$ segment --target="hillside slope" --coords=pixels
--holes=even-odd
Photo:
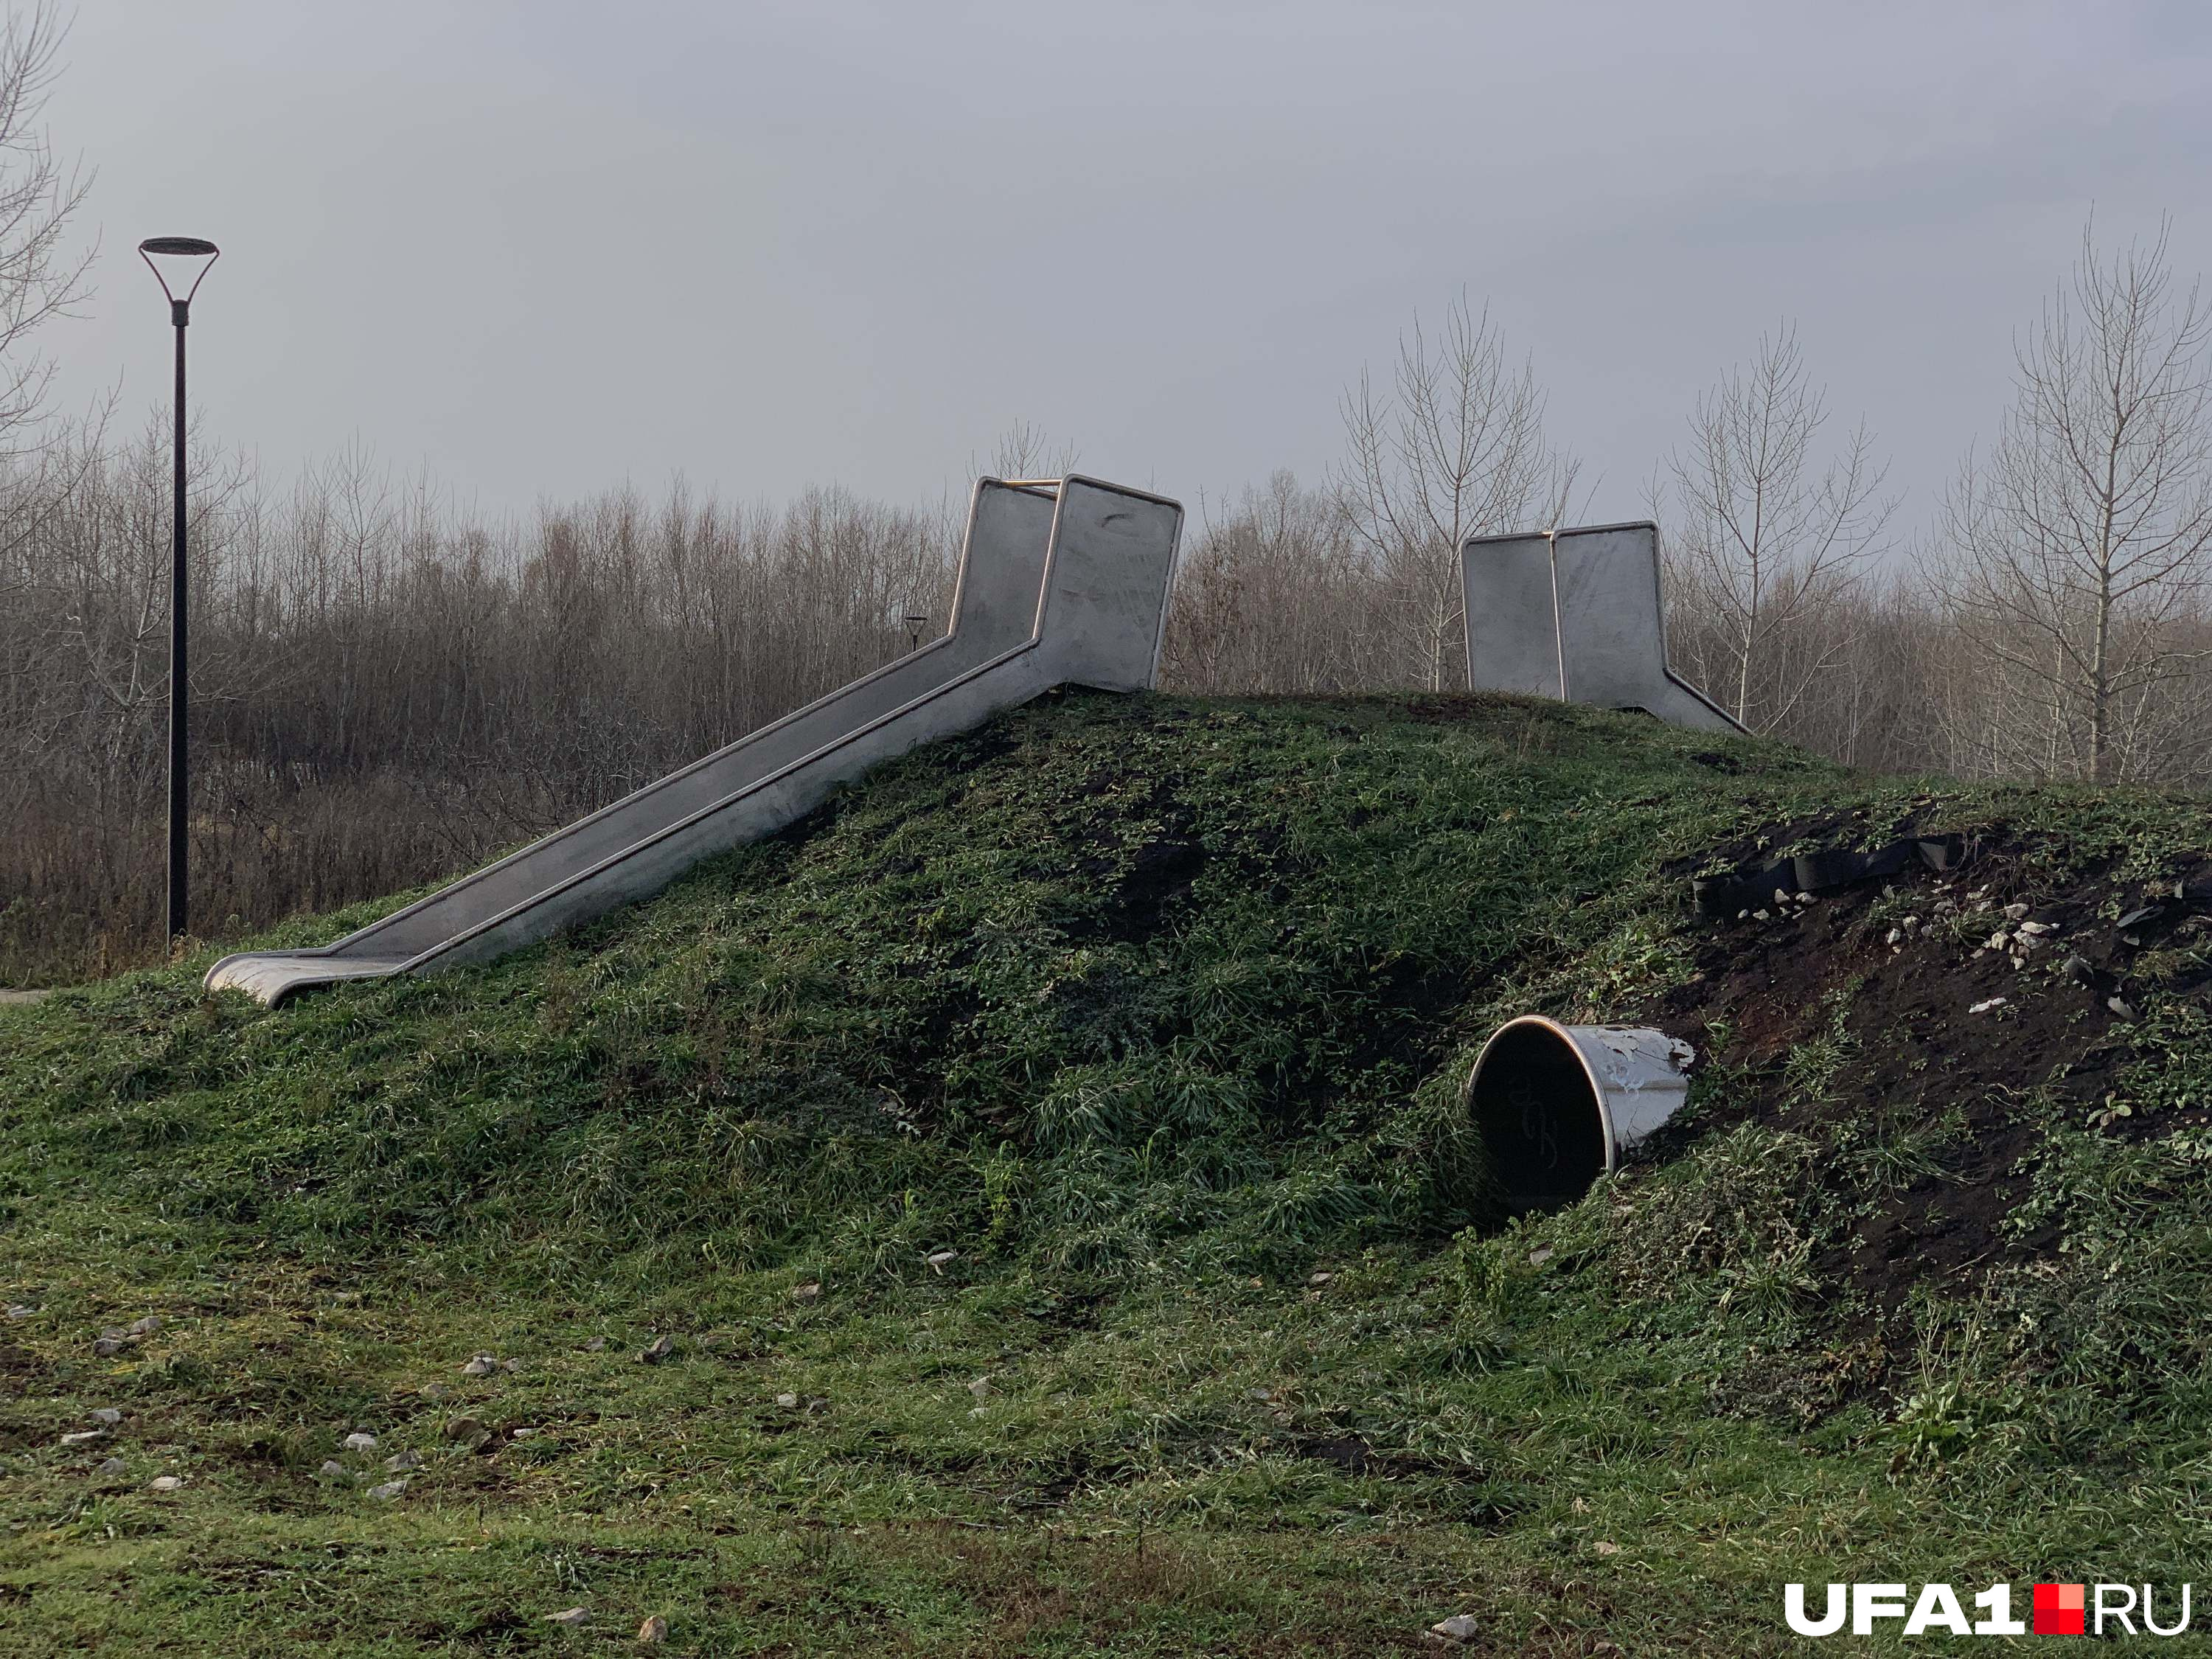
[[[884,769],[781,837],[708,865],[661,898],[490,969],[330,994],[280,1012],[199,994],[192,963],[0,1012],[2,1510],[0,1637],[21,1652],[262,1637],[256,1651],[514,1651],[566,1639],[542,1614],[583,1603],[605,1634],[663,1612],[683,1651],[1412,1651],[1430,1621],[1471,1609],[1494,1652],[1783,1650],[1783,1578],[2188,1577],[2211,1372],[2197,1288],[2212,1261],[2205,811],[2189,800],[1859,779],[1774,745],[1702,738],[1633,718],[1495,698],[1238,704],[1056,698]],[[1504,1018],[1527,1012],[1661,1024],[1701,1051],[1692,1103],[1638,1164],[1562,1215],[1499,1225],[1457,1097],[1476,1045]],[[1971,861],[1707,923],[1686,902],[1692,873],[1910,831],[1958,832]],[[325,939],[389,907],[363,907],[267,941]],[[2015,968],[2007,905],[2049,931]],[[479,1348],[519,1365],[460,1374]]]

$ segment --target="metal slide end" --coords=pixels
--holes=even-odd
[[[1696,1058],[1692,1045],[1656,1030],[1620,1026],[1568,1026],[1530,1014],[1507,1022],[1486,1042],[1469,1075],[1464,1099],[1509,1208],[1517,1212],[1557,1209],[1580,1199],[1601,1174],[1613,1173],[1632,1148],[1674,1115],[1687,1097],[1687,1069]]]

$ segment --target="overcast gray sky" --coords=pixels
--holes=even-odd
[[[1844,419],[1866,415],[1918,521],[1966,444],[1991,432],[2005,398],[2012,337],[2066,269],[2086,210],[2121,238],[2174,214],[2173,256],[2187,274],[2211,265],[2212,9],[2197,3],[1415,3],[1409,0],[974,4],[704,0],[380,0],[379,4],[85,0],[47,117],[57,143],[99,168],[89,216],[104,239],[88,313],[49,336],[70,401],[117,383],[134,416],[165,395],[168,343],[160,297],[131,250],[144,234],[204,234],[225,248],[193,313],[193,402],[272,478],[357,438],[398,468],[428,467],[493,511],[678,471],[728,496],[781,496],[811,481],[933,501],[1020,418],[1078,447],[1083,469],[1198,501],[1288,467],[1315,477],[1339,454],[1342,388],[1464,287],[1549,388],[1553,435],[1585,459],[1594,520],[1640,515],[1642,485],[1700,389],[1788,317]]]

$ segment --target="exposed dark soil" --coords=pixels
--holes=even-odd
[[[1813,1262],[1820,1279],[1857,1294],[1862,1331],[1900,1310],[1913,1285],[1934,1279],[1968,1286],[1994,1264],[2045,1255],[2057,1247],[2055,1229],[2011,1237],[2000,1225],[2025,1194],[2023,1161],[2038,1136],[2021,1107],[2032,1091],[2084,1110],[2103,1098],[2134,1053],[2135,1026],[2108,1000],[2130,1000],[2138,957],[2212,925],[2212,886],[2191,878],[2182,898],[2118,884],[2099,868],[2056,872],[2033,840],[1985,834],[1959,872],[1942,876],[1923,868],[1827,891],[1805,905],[1770,900],[1759,913],[1702,924],[1694,975],[1638,1016],[1695,1045],[1702,1065],[1724,1065],[1749,1083],[1709,1111],[1653,1139],[1650,1155],[1747,1119],[1784,1129],[1855,1118],[1889,1133],[1961,1115],[1961,1132],[1946,1140],[1942,1169],[1892,1193],[1846,1242]],[[1776,827],[1718,852],[1722,867],[1768,860],[1794,844],[1863,845],[1867,825],[1842,815]],[[1825,1099],[1793,1099],[1784,1073],[1798,1046],[1839,1031],[1852,1053]],[[2021,969],[1988,939],[2021,921],[2051,927]],[[2168,977],[2166,993],[2194,987]],[[2191,1120],[2167,1118],[2160,1133]],[[2125,1119],[2106,1133],[2131,1133]]]
[[[1206,850],[1194,836],[1195,813],[1176,794],[1173,778],[1159,779],[1144,800],[1118,805],[1107,798],[1121,781],[1110,774],[1094,778],[1083,793],[1098,803],[1098,816],[1085,826],[1073,869],[1089,900],[1084,910],[1063,921],[1062,931],[1079,942],[1139,942],[1158,934],[1196,883],[1207,859]]]

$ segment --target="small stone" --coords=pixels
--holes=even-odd
[[[655,1337],[637,1356],[638,1362],[651,1364],[659,1364],[676,1352],[676,1342],[672,1335],[662,1334]]]
[[[1740,921],[1749,919],[1750,912],[1747,909],[1740,909],[1735,919]]]
[[[1308,1283],[1310,1286],[1318,1287],[1325,1285],[1333,1281],[1335,1273],[1327,1271],[1316,1271],[1309,1275]]]
[[[1985,949],[2002,951],[2009,949],[2011,935],[2008,930],[2000,930],[1991,935],[1985,942]]]
[[[2077,953],[2068,957],[2062,965],[2061,970],[2064,976],[2078,985],[2087,987],[2093,984],[2094,978],[2094,969],[2087,958]]]
[[[386,1459],[384,1465],[386,1471],[397,1474],[413,1470],[420,1466],[420,1456],[411,1449],[400,1452]]]
[[[374,1434],[364,1431],[357,1431],[346,1436],[342,1443],[342,1449],[353,1452],[371,1452],[377,1448],[378,1441]]]
[[[1261,1402],[1272,1402],[1276,1396],[1272,1389],[1263,1387],[1255,1387],[1249,1391],[1249,1397]]]
[[[478,1377],[493,1374],[497,1369],[497,1362],[495,1357],[487,1353],[480,1353],[474,1356],[459,1369],[462,1375],[472,1377]]]
[[[1778,908],[1787,908],[1791,902],[1791,895],[1784,889],[1778,888],[1773,890],[1773,902]]]
[[[808,1280],[795,1285],[791,1293],[793,1299],[803,1304],[811,1304],[818,1301],[822,1293],[822,1286],[817,1280]]]
[[[1903,931],[1908,934],[1916,932],[1921,925],[1921,919],[1916,915],[1909,915],[1902,919],[1901,927]]]
[[[1471,1642],[1477,1632],[1478,1626],[1474,1615],[1464,1613],[1448,1618],[1431,1626],[1428,1633],[1431,1637],[1447,1643],[1462,1644]]]
[[[325,1460],[318,1471],[319,1477],[325,1479],[349,1479],[349,1472],[343,1464],[335,1460]]]
[[[1528,1252],[1528,1260],[1532,1267],[1540,1267],[1551,1260],[1555,1254],[1554,1248],[1548,1245],[1541,1245]]]
[[[122,1476],[126,1471],[125,1462],[120,1456],[111,1456],[97,1466],[94,1472],[96,1476],[106,1479],[114,1479]]]
[[[538,1431],[534,1427],[519,1426],[509,1431],[511,1439],[519,1442],[527,1440],[535,1437]]]
[[[1971,1017],[1994,1011],[2007,1005],[2008,999],[2000,996],[1986,1000],[1971,1006],[1967,1011]]]
[[[177,1491],[185,1484],[182,1478],[170,1475],[155,1477],[149,1483],[149,1490],[157,1492],[170,1492]]]
[[[111,1427],[118,1425],[123,1418],[119,1408],[111,1407],[94,1408],[88,1413],[90,1419],[98,1424]]]
[[[640,1626],[636,1639],[640,1644],[656,1644],[665,1642],[668,1634],[668,1622],[665,1617],[657,1614],[647,1618]]]
[[[38,1310],[28,1304],[15,1304],[9,1306],[6,1310],[6,1317],[12,1322],[20,1322],[33,1317]]]
[[[417,1391],[421,1397],[434,1403],[442,1401],[452,1394],[449,1386],[437,1381],[423,1384]]]
[[[1765,908],[1761,908],[1752,912],[1752,919],[1762,922],[1766,921],[1771,919],[1770,911]]]
[[[93,1347],[94,1356],[103,1358],[111,1357],[120,1352],[126,1345],[125,1339],[104,1335],[95,1340]]]
[[[2016,931],[2021,934],[2038,938],[2055,933],[2057,930],[2055,924],[2030,920],[2021,921]]]
[[[787,1392],[776,1395],[775,1403],[778,1407],[788,1410],[797,1409],[799,1404],[799,1397],[795,1392]]]
[[[2002,914],[2008,920],[2018,921],[2027,916],[2030,908],[2026,902],[2015,902],[2004,906]]]
[[[1602,1540],[1595,1541],[1594,1547],[1595,1553],[1601,1557],[1611,1557],[1620,1553],[1620,1547],[1615,1542]]]
[[[387,1502],[397,1499],[405,1490],[409,1483],[406,1478],[403,1477],[389,1482],[369,1487],[366,1495],[371,1499]]]
[[[2121,1020],[2132,1023],[2136,1018],[2136,1012],[2130,1004],[2121,998],[2116,995],[2107,999],[2107,1008]]]
[[[163,1322],[159,1315],[149,1315],[134,1322],[127,1328],[126,1335],[143,1337],[155,1334],[162,1328]]]
[[[968,1386],[968,1389],[978,1402],[986,1401],[999,1392],[988,1375],[973,1379]]]
[[[519,1358],[510,1358],[501,1362],[501,1368],[509,1374],[518,1374],[522,1369],[523,1363]]]
[[[95,1428],[88,1430],[64,1433],[60,1437],[60,1444],[64,1447],[75,1446],[105,1437],[106,1433],[106,1429]]]
[[[1905,936],[1901,928],[1893,927],[1887,933],[1885,942],[1892,946],[1899,946],[1902,942]]]
[[[575,1607],[547,1615],[544,1620],[568,1629],[574,1629],[582,1626],[587,1620],[589,1615],[582,1607]]]
[[[489,1432],[481,1421],[471,1416],[464,1415],[451,1419],[444,1429],[445,1438],[459,1443],[471,1443],[479,1441]]]
[[[603,1335],[591,1338],[584,1345],[585,1351],[593,1352],[603,1352],[608,1346],[608,1340]]]
[[[924,1261],[934,1272],[942,1273],[945,1267],[958,1258],[958,1251],[949,1249],[941,1249],[925,1255]]]
[[[1795,895],[1796,902],[1802,906],[1808,906],[1817,902],[1814,895],[1808,891],[1801,890]]]

